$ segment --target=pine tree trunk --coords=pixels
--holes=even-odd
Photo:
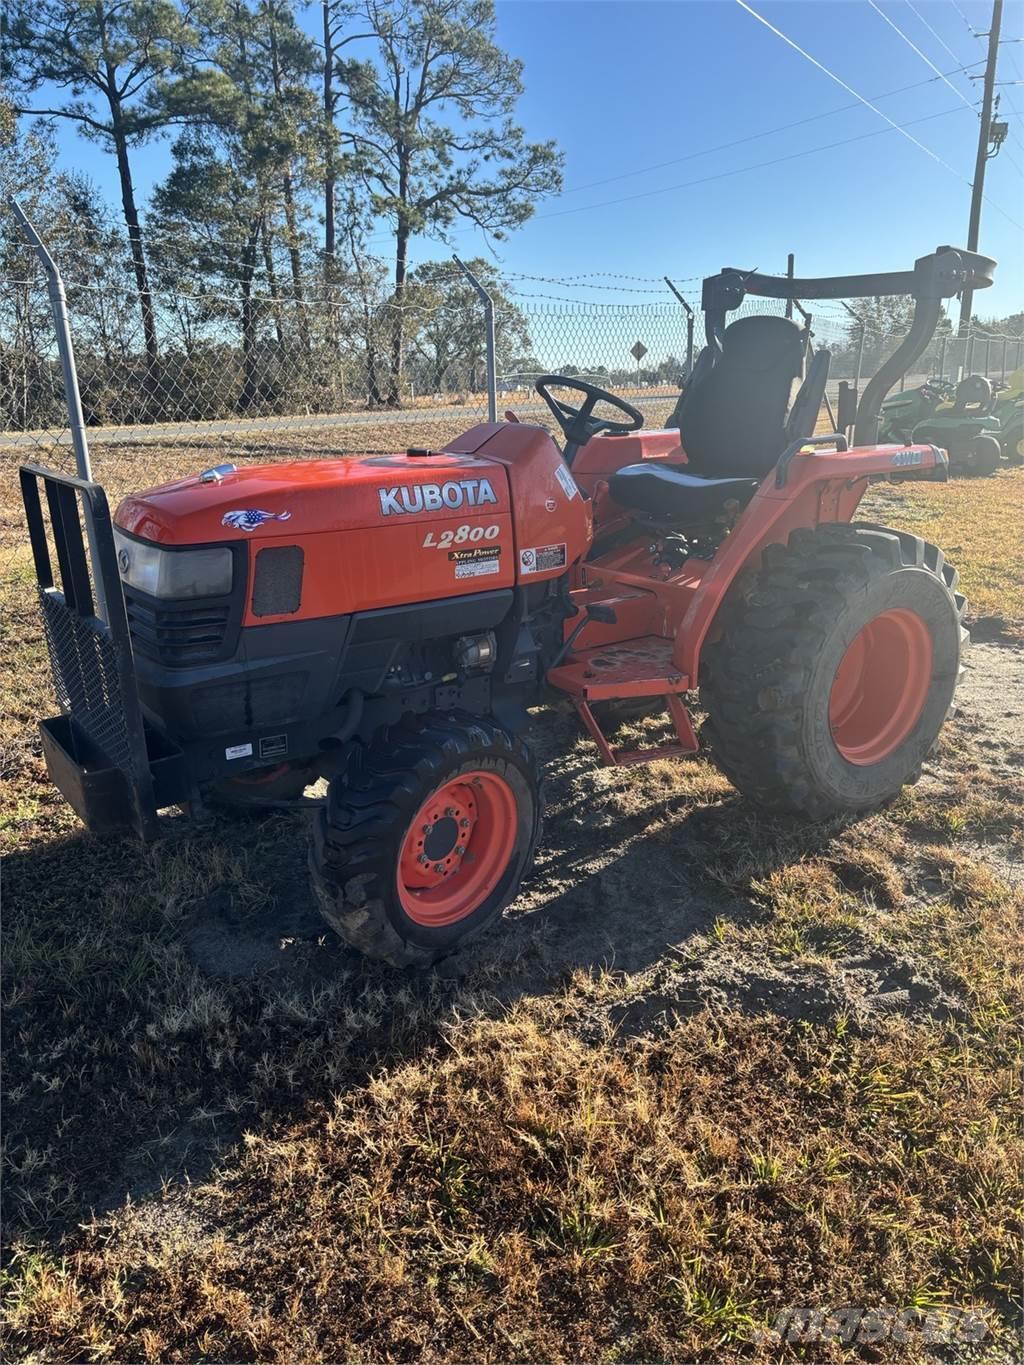
[[[257,222],[253,225],[243,254],[240,281],[241,309],[242,385],[239,401],[239,411],[246,412],[255,404],[258,394],[257,320],[256,301],[253,296],[253,281],[261,224]]]
[[[404,309],[406,286],[409,231],[400,208],[396,240],[395,288],[394,295],[395,305],[392,330],[391,367],[387,405],[396,408],[401,405],[400,388],[404,343]]]
[[[151,381],[156,379],[156,368],[159,358],[154,311],[132,179],[126,138],[123,130],[120,109],[112,106],[113,135],[125,223],[127,227],[134,274],[139,296],[144,341]]]
[[[330,0],[322,0],[324,66],[323,70],[324,198],[325,230],[324,242],[325,262],[325,279],[332,279],[332,268],[336,250],[336,220],[335,132],[334,127],[335,99],[333,84],[333,70],[334,58],[330,20]]]
[[[290,171],[286,171],[283,178],[283,193],[290,263],[292,279],[292,291],[297,315],[296,324],[301,346],[308,352],[310,348],[310,336],[309,321],[306,311],[300,249],[298,243],[298,226],[293,183]]]
[[[286,342],[282,316],[280,296],[277,284],[269,234],[265,222],[261,232],[264,263],[267,274],[275,321],[275,331],[279,347],[284,352]]]

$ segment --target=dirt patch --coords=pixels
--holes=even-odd
[[[671,1030],[681,1018],[707,1008],[720,1012],[738,1010],[749,1015],[771,1014],[788,1019],[821,1023],[841,1018],[862,1029],[883,1016],[898,1015],[908,1019],[961,1020],[967,1018],[967,1003],[955,988],[938,983],[931,968],[909,955],[899,954],[864,941],[852,943],[848,952],[826,963],[791,963],[768,960],[747,950],[711,949],[698,963],[657,974],[655,980],[632,999],[603,1007],[600,1011],[622,1035],[661,1035]]]
[[[1021,795],[1024,800],[1024,646],[1014,642],[984,643],[974,640],[965,657],[965,674],[957,694],[959,722],[999,768],[1022,782]]]

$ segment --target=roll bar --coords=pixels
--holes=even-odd
[[[720,353],[727,312],[739,307],[747,294],[782,300],[820,300],[902,295],[915,298],[914,318],[908,335],[867,384],[857,410],[854,434],[854,444],[873,444],[877,438],[878,417],[883,399],[925,350],[931,340],[941,314],[941,301],[966,289],[975,290],[991,286],[996,263],[994,259],[959,248],[940,246],[932,254],[919,258],[910,271],[799,279],[764,275],[729,267],[703,281],[702,299],[707,345]]]

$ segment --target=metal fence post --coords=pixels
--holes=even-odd
[[[694,311],[667,275],[664,279],[670,290],[685,310],[687,319],[687,331],[685,379],[688,380],[693,368],[694,330]]]
[[[990,361],[992,336],[986,337],[985,354],[985,373],[987,377],[990,373]]]
[[[91,464],[79,387],[65,291],[61,275],[49,252],[17,200],[11,196],[8,202],[27,241],[31,245],[44,269],[63,374],[69,429],[75,454],[77,475],[83,479],[92,482]],[[102,577],[99,573],[89,499],[85,499],[83,507],[87,537],[93,569],[97,614],[102,619],[106,620],[106,606],[103,596]]]
[[[484,304],[484,315],[485,321],[488,421],[494,423],[497,419],[497,394],[495,326],[493,301],[489,293],[469,269],[456,255],[453,259],[463,272]]]
[[[964,375],[965,377],[973,372],[975,336],[973,326],[969,325],[965,349],[964,364]]]
[[[945,361],[947,338],[945,333],[941,336],[940,345],[938,376],[940,380],[944,379]]]
[[[856,366],[854,380],[854,388],[855,394],[859,396],[859,392],[862,373],[866,334],[866,324],[861,321],[856,360]]]
[[[1001,378],[1004,382],[1006,378],[1007,355],[1008,337],[1004,335],[1003,340],[1001,358]]]

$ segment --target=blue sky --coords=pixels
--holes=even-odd
[[[749,0],[755,9],[948,164],[949,170],[895,131],[731,0],[498,0],[498,41],[525,62],[525,92],[518,114],[532,138],[554,137],[566,154],[565,193],[539,205],[535,218],[495,250],[508,270],[551,277],[606,272],[688,279],[734,264],[782,274],[788,251],[796,253],[798,275],[904,268],[939,244],[965,242],[978,119],[959,97],[978,103],[981,83],[961,73],[942,81],[866,0]],[[1023,233],[1006,215],[1024,224],[1024,83],[1002,86],[1002,110],[1012,130],[1006,148],[988,167],[980,246],[1000,261],[995,287],[975,301],[982,314],[1004,314],[1024,307]],[[973,74],[982,72],[986,44],[969,30],[986,31],[992,7],[977,0],[879,0],[880,8],[942,73],[962,62]],[[116,181],[112,163],[65,124],[60,131],[63,159],[86,170],[116,202]],[[168,168],[167,142],[135,152],[137,184],[143,197]],[[1024,43],[1009,41],[1001,49],[999,80],[1024,82]],[[450,242],[462,255],[492,254],[482,233],[456,229]],[[1021,39],[1024,7],[1012,0],[1004,13],[1003,39]],[[419,240],[415,260],[447,254],[444,245]],[[637,295],[602,291],[597,297],[636,302]],[[305,15],[305,27],[317,33],[318,6]],[[373,248],[387,254],[387,238],[375,234]],[[723,150],[713,150],[757,133],[765,135]]]

